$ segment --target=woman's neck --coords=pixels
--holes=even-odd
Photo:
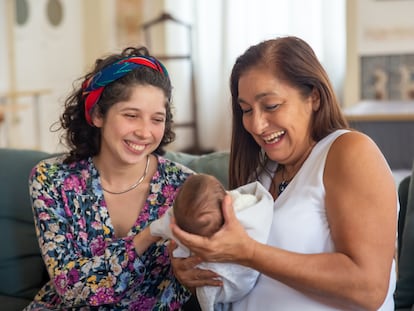
[[[309,145],[297,160],[292,163],[280,164],[278,168],[282,171],[282,175],[284,180],[290,181],[295,176],[302,166],[311,153],[316,143],[315,141],[312,141]]]
[[[98,155],[93,158],[93,162],[100,175],[101,182],[108,186],[116,185],[117,188],[122,188],[123,184],[125,186],[135,182],[137,180],[142,176],[146,168],[148,159],[148,165],[150,165],[152,155],[149,155],[137,163],[131,164],[120,164],[110,160]]]

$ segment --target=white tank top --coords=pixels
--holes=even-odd
[[[274,213],[272,226],[269,237],[268,245],[299,253],[309,254],[313,253],[334,252],[335,248],[331,236],[325,210],[325,190],[323,182],[323,175],[327,154],[331,145],[337,137],[349,131],[346,130],[337,130],[317,143],[297,174],[274,203]],[[330,305],[320,297],[313,297],[308,294],[304,294],[274,279],[262,274],[251,292],[240,301],[233,304],[233,310],[238,311],[274,310],[281,311],[291,311],[295,310],[308,311],[341,310]],[[394,263],[393,261],[388,293],[385,301],[379,310],[384,311],[394,310],[393,294],[396,281]],[[271,179],[270,175],[262,174],[259,179],[264,186],[269,189]],[[273,163],[273,172],[277,164]]]

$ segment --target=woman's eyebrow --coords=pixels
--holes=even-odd
[[[264,97],[271,96],[275,96],[279,95],[275,92],[271,91],[270,92],[266,92],[260,93],[256,95],[255,96],[254,98],[256,101],[262,99]],[[238,103],[246,103],[248,102],[239,97],[238,100],[237,98]]]

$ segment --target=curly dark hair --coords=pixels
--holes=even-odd
[[[83,83],[105,67],[127,57],[136,56],[140,56],[151,57],[146,47],[127,47],[119,54],[113,54],[101,59],[97,59],[93,70],[74,82],[73,91],[65,101],[64,107],[64,111],[59,120],[57,130],[65,130],[61,137],[61,142],[68,147],[69,152],[65,159],[65,163],[69,163],[97,155],[99,153],[101,145],[101,130],[89,124],[85,117],[85,98],[81,85],[75,86],[77,82]],[[166,112],[165,131],[160,144],[154,152],[161,155],[165,153],[164,147],[175,140],[175,134],[172,128],[173,121],[171,107],[172,86],[169,76],[145,66],[140,66],[119,79],[106,85],[98,101],[95,105],[93,109],[97,111],[100,115],[105,116],[110,108],[117,102],[128,100],[131,95],[133,87],[137,85],[151,85],[160,88],[164,93],[167,99],[165,104]]]

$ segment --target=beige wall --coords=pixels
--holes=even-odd
[[[86,1],[82,1],[83,9],[84,33],[84,61],[86,68],[84,69],[89,69],[94,63],[96,59],[116,49],[115,35],[116,13],[115,4],[116,6],[115,0],[88,0]]]
[[[360,89],[359,88],[359,67],[357,47],[357,12],[357,0],[346,0],[346,27],[347,31],[346,36],[347,45],[346,58],[346,67],[344,83],[344,107],[348,107],[356,104],[359,100]]]
[[[49,127],[57,120],[61,110],[63,97],[67,94],[72,82],[79,74],[83,65],[84,50],[82,36],[83,20],[78,17],[82,15],[81,0],[65,0],[61,2],[63,9],[62,20],[56,25],[50,22],[45,11],[48,4],[47,0],[31,0],[27,2],[29,8],[26,19],[21,23],[15,23],[14,18],[14,1],[2,1],[2,6],[0,12],[0,19],[3,23],[0,32],[1,42],[6,43],[0,46],[0,66],[7,74],[2,75],[0,89],[5,95],[5,103],[3,108],[7,112],[5,120],[0,129],[0,147],[31,148],[46,150],[52,152],[56,151],[58,139],[56,133],[50,131]]]

